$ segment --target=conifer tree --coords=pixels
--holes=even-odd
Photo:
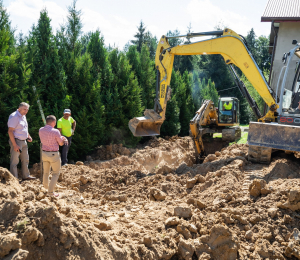
[[[55,38],[59,53],[60,60],[63,66],[63,70],[65,71],[66,81],[66,88],[69,90],[73,88],[77,83],[73,80],[76,78],[76,74],[75,70],[76,66],[76,59],[80,56],[82,47],[80,40],[80,36],[82,32],[82,23],[81,19],[82,11],[77,9],[76,4],[78,0],[74,0],[70,6],[68,6],[68,12],[67,21],[65,24],[61,25],[60,29],[57,33]]]
[[[193,70],[193,55],[184,55],[186,56],[182,56],[182,58],[180,60],[180,64],[179,69],[182,75],[183,75],[185,71],[192,72]],[[189,26],[186,28],[188,29],[187,34],[190,33],[192,33],[192,28],[190,23]],[[186,38],[186,42],[185,40],[184,44],[189,44],[191,43],[190,38]]]
[[[151,33],[149,31],[145,33],[145,37],[144,44],[147,45],[147,46],[149,50],[149,54],[151,59],[155,59],[156,51],[157,47],[157,43],[158,41],[155,35],[154,38]]]
[[[111,91],[113,95],[112,97],[114,105],[112,109],[110,118],[108,120],[112,123],[113,127],[119,128],[120,127],[124,126],[124,122],[126,117],[126,115],[123,110],[123,105],[122,101],[124,93],[123,89],[126,82],[124,82],[123,73],[122,69],[123,71],[122,65],[119,61],[119,57],[120,53],[119,53],[118,49],[114,49],[114,50],[110,52],[108,56],[108,60],[111,66],[112,70],[112,74]]]
[[[201,88],[202,90],[201,80],[200,80],[198,71],[194,70],[192,76],[193,76],[192,89],[192,94],[194,106],[196,111],[201,107],[202,98],[201,95]]]
[[[184,57],[180,55],[176,55],[174,58],[174,60],[173,67],[175,71],[179,70],[181,65],[181,59]],[[182,44],[184,41],[183,42],[182,38],[171,38],[167,40],[172,48],[173,47]],[[176,29],[177,30],[172,31],[168,31],[167,35],[165,36],[176,36],[180,35],[180,31]]]
[[[80,48],[80,44],[78,41],[81,34],[83,25],[81,19],[82,11],[77,9],[76,6],[77,0],[73,0],[72,4],[68,7],[68,13],[66,29],[66,33],[68,41],[68,46],[70,51],[74,52],[75,57],[79,54]]]
[[[135,44],[137,47],[137,51],[140,52],[142,48],[142,46],[145,40],[145,32],[146,28],[143,22],[141,21],[139,26],[136,28],[138,28],[138,32],[133,36],[137,39],[135,40],[131,40],[131,43]]]
[[[137,46],[135,45],[130,45],[126,54],[127,57],[132,67],[133,72],[134,71],[137,78],[140,83],[141,79],[141,68],[140,55],[138,51],[137,50]]]
[[[116,127],[122,129],[123,133],[126,133],[124,137],[124,142],[136,143],[139,139],[133,137],[129,130],[128,125],[129,120],[136,116],[140,116],[143,110],[141,98],[141,89],[135,76],[133,71],[131,70],[131,66],[125,54],[115,49],[109,55],[109,60],[111,65],[113,69],[112,71],[114,75],[113,86],[117,95],[113,96],[118,99],[115,100],[115,109],[118,123],[113,124]]]
[[[157,41],[156,37],[153,37],[151,33],[148,30],[146,33],[146,28],[144,23],[141,21],[139,26],[137,27],[138,31],[134,36],[136,38],[135,40],[131,40],[131,43],[137,46],[137,51],[140,53],[142,49],[143,44],[145,44],[147,45],[150,52],[150,56],[153,60],[155,57],[156,49],[157,45]]]
[[[270,70],[271,62],[271,55],[269,52],[269,47],[268,49],[269,42],[269,38],[268,38],[264,36],[260,36],[256,41],[256,47],[257,59],[258,67],[264,72]]]
[[[66,80],[65,73],[59,59],[57,47],[56,48],[49,17],[46,9],[41,11],[38,23],[32,35],[36,45],[36,52],[34,56],[32,56],[32,76],[30,82],[32,85],[36,86],[38,93],[43,96],[43,105],[45,113],[53,114],[59,116],[68,102],[66,99]]]
[[[154,106],[155,90],[155,84],[156,80],[155,75],[155,69],[154,71],[155,66],[153,61],[151,60],[149,51],[148,47],[144,44],[141,51],[140,58],[141,75],[140,76],[139,83],[141,87],[142,91],[142,97],[143,103],[146,108],[151,108]]]
[[[109,88],[111,83],[112,77],[111,67],[108,60],[108,54],[104,44],[104,39],[101,35],[99,30],[95,31],[97,32],[91,33],[90,40],[90,41],[87,48],[88,52],[91,56],[91,57],[93,64],[93,73],[94,79],[100,77],[101,81],[101,85],[105,87],[105,88]],[[104,89],[101,90],[104,91]]]
[[[73,138],[73,142],[72,147],[74,148],[70,150],[70,158],[79,158],[89,153],[95,146],[100,144],[104,139],[103,132],[104,134],[104,107],[101,102],[100,85],[99,80],[94,81],[92,70],[93,63],[89,54],[87,53],[76,59],[75,74],[74,72],[76,85],[68,92],[72,101],[70,104],[72,115],[77,122],[76,133]]]
[[[258,57],[256,50],[256,35],[253,28],[250,29],[252,30],[250,30],[245,38],[247,43],[247,45],[253,56],[256,61],[257,61]]]
[[[179,72],[175,72],[173,69],[172,73],[170,85],[172,90],[172,94],[171,98],[168,102],[165,117],[166,115],[165,120],[161,127],[161,135],[164,136],[169,136],[178,135],[180,131],[181,127],[179,120],[179,111],[180,113],[179,107],[178,100],[181,100],[178,98],[180,94],[178,92],[179,84],[179,79],[180,75]]]
[[[141,90],[141,96],[144,107],[148,109],[154,107],[155,89],[155,84],[156,80],[155,75],[154,61],[151,60],[149,50],[148,48],[144,43],[141,53],[137,53],[137,47],[134,45],[130,46],[126,55],[138,80]]]
[[[111,127],[113,127],[116,116],[114,98],[115,100],[117,94],[116,89],[113,88],[112,84],[113,78],[113,74],[111,66],[108,59],[108,53],[104,45],[104,39],[101,35],[99,30],[91,34],[90,41],[87,50],[91,57],[93,65],[92,69],[93,73],[93,77],[94,81],[99,79],[101,87],[101,101],[105,108],[105,125],[106,129],[105,132],[109,134]],[[109,135],[105,134],[105,140],[108,140]]]
[[[217,90],[216,90],[214,82],[210,81],[212,80],[210,79],[209,78],[206,84],[206,79],[203,79],[202,82],[200,91],[200,95],[202,99],[202,103],[205,100],[212,100],[214,103],[216,107],[218,103],[218,98],[219,98]]]
[[[161,127],[161,131],[160,132],[161,136],[171,136],[178,135],[180,131],[181,128],[179,120],[179,109],[177,100],[177,96],[175,93],[168,102],[167,105],[166,114],[166,118],[164,122]]]
[[[185,71],[182,77],[182,101],[180,109],[180,116],[179,116],[181,127],[180,135],[183,136],[188,136],[189,134],[189,123],[192,118],[193,118],[194,114],[194,106],[192,96],[192,87],[191,80],[192,82],[191,75],[186,71]]]

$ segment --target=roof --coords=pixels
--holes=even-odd
[[[300,21],[300,0],[268,0],[265,10],[262,16],[261,17],[261,22],[267,22],[278,21],[276,22],[285,21]]]

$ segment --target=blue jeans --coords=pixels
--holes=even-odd
[[[61,164],[63,165],[67,164],[68,160],[67,158],[68,152],[72,142],[72,136],[68,137],[66,137],[68,141],[68,145],[64,144],[62,147],[61,154]]]

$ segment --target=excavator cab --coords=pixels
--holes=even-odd
[[[231,97],[224,97],[219,99],[218,108],[218,122],[220,126],[235,126],[239,125],[240,117],[239,101],[237,98]]]

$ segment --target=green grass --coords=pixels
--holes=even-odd
[[[222,133],[214,133],[213,136],[213,138],[222,138]]]
[[[232,142],[228,144],[230,145],[235,144],[235,143],[240,144],[246,144],[248,136],[248,132],[243,132],[241,133],[242,135],[240,139],[239,138],[236,142]],[[220,133],[216,133],[212,136],[215,138],[222,138],[222,134]]]
[[[17,232],[24,232],[26,230],[27,226],[30,222],[30,220],[29,219],[25,217],[22,221],[20,221],[16,224],[15,229]]]
[[[241,138],[239,139],[235,142],[230,143],[229,145],[236,144],[234,143],[241,144],[246,144],[248,136],[248,132],[242,132]]]

